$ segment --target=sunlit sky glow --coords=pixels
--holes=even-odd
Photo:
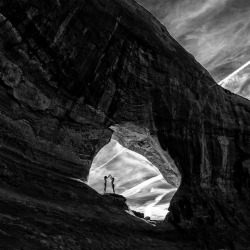
[[[104,185],[104,176],[110,174],[115,177],[115,187],[116,193],[120,194],[127,198],[128,203],[131,209],[145,213],[145,216],[149,216],[153,219],[164,219],[168,211],[169,202],[176,191],[176,188],[168,184],[156,167],[144,157],[134,152],[122,147],[119,143],[112,139],[110,143],[103,147],[96,156],[93,161],[88,181],[89,185],[100,193],[103,193]],[[107,192],[112,192],[110,181],[108,179]]]

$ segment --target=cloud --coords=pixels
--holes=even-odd
[[[168,184],[156,167],[144,157],[134,152],[122,147],[119,143],[112,139],[109,144],[102,148],[95,158],[91,167],[88,182],[87,184],[102,194],[104,186],[104,176],[110,174],[115,177],[115,187],[116,193],[120,194],[126,197],[129,205],[131,209],[144,213],[146,209],[147,213],[151,212],[153,218],[163,219],[167,212],[168,204],[170,200],[166,200],[165,204],[161,204],[163,210],[156,208],[158,206],[157,201],[162,201],[161,197],[165,197],[167,193],[171,193],[172,197],[175,192],[172,192],[172,190],[176,191],[176,188]],[[107,192],[112,192],[110,180],[108,179]],[[155,213],[156,209],[159,213],[157,216]]]
[[[99,164],[97,164],[98,160],[98,159],[100,160],[100,156],[98,156],[99,158],[95,159],[95,167],[92,171],[92,174],[96,172],[107,165],[109,163],[114,159],[120,154],[124,152],[127,149],[123,148],[114,155],[110,157],[111,158],[107,160],[106,156],[105,159],[105,163],[103,163],[103,164],[99,166]],[[108,149],[103,149],[104,151],[108,151]]]
[[[155,1],[151,0],[139,0],[139,3],[149,10],[166,26],[171,35],[207,69],[217,82],[221,81],[240,67],[250,60],[250,1],[246,0],[240,0],[236,1],[232,0],[168,0],[170,1],[159,0]],[[242,95],[249,92],[238,92]]]
[[[223,8],[227,1],[228,0],[211,0],[203,1],[189,0],[183,1],[176,1],[171,5],[165,7],[170,11],[167,11],[165,17],[161,19],[162,23],[168,25],[170,30],[173,30],[174,32],[173,36],[177,37],[187,32],[191,31],[190,24],[198,28],[197,22],[202,20],[207,19],[212,15],[219,12]],[[200,30],[206,30],[204,26],[202,25]]]
[[[218,83],[218,84],[222,86],[226,84],[229,80],[235,78],[233,77],[237,77],[239,72],[240,72],[244,69],[249,65],[250,65],[250,61],[249,61],[243,65],[239,68],[224,79]]]
[[[220,84],[225,88],[226,88],[234,93],[238,94],[245,97],[246,98],[250,99],[250,62],[249,60],[249,64],[246,64],[244,65],[232,74],[227,77],[220,82],[219,84]],[[242,67],[245,66],[246,65],[246,67]]]
[[[123,150],[123,147],[118,143],[114,140],[111,140],[110,142],[101,149],[95,157],[92,163],[92,170],[93,170],[98,167],[99,167],[107,162],[112,157],[116,154],[122,150]]]
[[[148,185],[163,179],[163,176],[162,175],[158,175],[158,176],[153,177],[129,189],[125,191],[120,195],[122,195],[126,197],[128,197],[136,194],[142,191],[143,188],[148,186]]]
[[[144,214],[145,212],[145,216],[149,216],[150,217],[152,216],[152,212],[153,208],[154,207],[156,206],[158,202],[160,202],[163,197],[165,194],[164,192],[163,194],[156,196],[156,197],[153,203],[151,203],[147,206],[146,206],[145,210]]]

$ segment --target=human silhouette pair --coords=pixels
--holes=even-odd
[[[115,178],[110,175],[108,176],[104,176],[104,193],[106,193],[107,183],[107,179],[110,178],[111,180],[111,184],[113,191],[114,195],[115,193],[115,187],[114,182]]]

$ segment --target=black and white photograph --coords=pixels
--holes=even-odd
[[[250,250],[250,0],[0,0],[0,250]]]

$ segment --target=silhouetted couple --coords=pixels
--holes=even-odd
[[[115,187],[114,182],[115,178],[110,175],[108,176],[104,176],[104,193],[106,193],[107,181],[108,177],[109,178],[111,179],[111,183],[114,195],[115,193]]]

